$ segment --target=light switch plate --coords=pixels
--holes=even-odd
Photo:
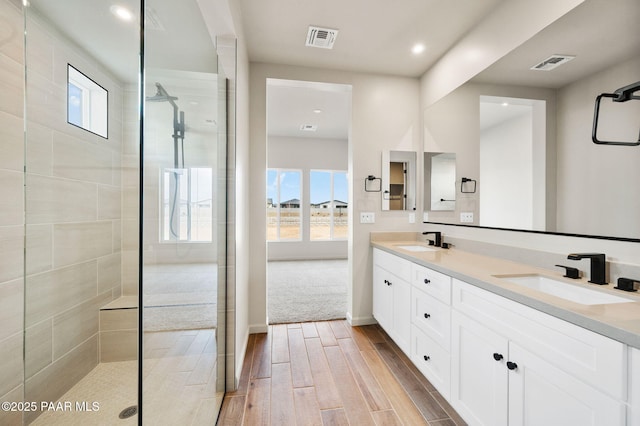
[[[363,224],[371,224],[375,223],[375,213],[373,212],[361,212],[360,215],[360,223]]]

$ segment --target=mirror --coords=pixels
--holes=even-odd
[[[462,194],[457,183],[455,211],[428,210],[430,222],[461,223],[461,213],[471,213],[473,218],[468,225],[634,240],[640,240],[640,224],[636,213],[640,207],[640,191],[634,187],[640,179],[640,147],[596,145],[591,140],[595,98],[602,93],[611,93],[640,79],[640,35],[635,24],[640,18],[640,3],[634,0],[608,2],[601,0],[586,0],[567,14],[463,85],[425,110],[425,152],[451,152],[456,154],[457,175],[477,178],[477,193]],[[486,125],[480,126],[487,114],[480,101],[492,101],[496,110],[507,104],[532,105],[534,119],[542,125],[532,125],[528,132],[531,144],[527,155],[533,160],[526,165],[527,178],[513,179],[502,169],[515,166],[521,159],[510,145],[488,149],[482,144],[490,130]],[[600,111],[599,138],[606,140],[637,140],[640,111],[640,100],[621,103],[606,102],[607,112]],[[552,70],[530,69],[557,53],[570,55],[575,57]],[[513,194],[523,195],[526,186],[526,205],[518,203]],[[494,210],[493,217],[487,217],[490,207]],[[510,139],[521,141],[520,135]],[[492,189],[492,179],[498,189]]]
[[[395,210],[415,210],[416,206],[415,202],[416,198],[416,160],[417,156],[416,152],[410,151],[384,151],[382,155],[382,211]]]
[[[456,185],[456,153],[424,153],[424,200],[429,200],[428,205],[426,201],[427,210],[436,211],[455,211]]]

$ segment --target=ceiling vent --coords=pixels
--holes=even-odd
[[[332,49],[339,30],[309,26],[306,42],[306,46],[313,47],[328,49]]]
[[[305,124],[304,124],[300,126],[300,130],[303,131],[313,132],[317,131],[317,125]]]
[[[160,19],[156,10],[150,7],[145,7],[145,30],[152,29],[152,30],[165,31],[165,28],[162,23]]]
[[[561,55],[555,54],[541,62],[530,68],[532,70],[536,70],[549,71],[558,67],[566,63],[575,58],[575,56],[567,55]]]

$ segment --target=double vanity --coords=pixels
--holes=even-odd
[[[456,249],[441,249],[402,235],[374,234],[370,237],[373,250],[373,316],[424,375],[470,425],[603,425],[640,426],[640,298],[637,294],[614,290],[613,285],[599,286],[587,283],[586,279],[572,280],[565,278],[551,265],[549,270]]]

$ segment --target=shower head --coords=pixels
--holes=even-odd
[[[170,96],[160,83],[156,83],[156,86],[157,90],[155,95],[150,97],[146,97],[146,101],[151,102],[163,102],[168,101],[172,103],[176,100],[178,100],[178,98],[173,96]]]

